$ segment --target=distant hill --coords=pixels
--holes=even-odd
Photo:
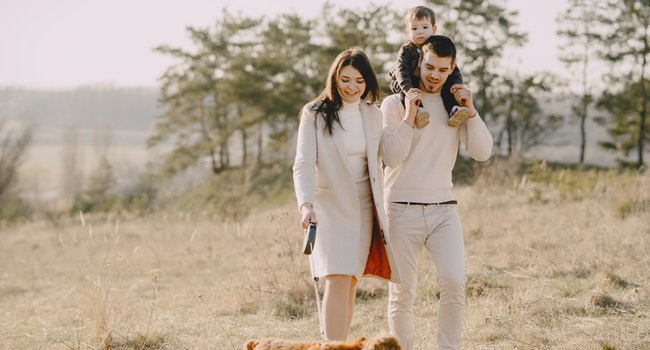
[[[155,87],[131,88],[97,86],[66,90],[35,90],[12,88],[0,88],[0,119],[9,119],[21,121],[32,121],[37,123],[37,130],[34,141],[36,145],[47,146],[61,145],[65,128],[73,126],[77,128],[82,136],[82,143],[91,144],[94,131],[108,128],[112,130],[117,144],[138,146],[144,149],[146,138],[151,135],[156,117],[164,112],[158,102],[159,89]],[[565,116],[565,124],[545,140],[545,144],[531,150],[529,155],[554,161],[573,163],[578,161],[579,130],[576,119],[570,116],[572,98],[552,95],[542,98],[542,106],[547,112]],[[605,151],[597,145],[598,141],[610,139],[605,129],[590,119],[587,123],[588,145],[586,155],[586,163],[604,166],[616,166],[616,155]],[[493,120],[487,120],[488,126],[492,129],[499,128]],[[593,111],[592,117],[598,115],[598,111]]]
[[[151,131],[153,124],[154,116],[162,113],[157,101],[159,92],[157,88],[84,87],[72,90],[34,90],[11,88],[0,89],[0,119],[10,119],[36,122],[39,129],[62,128],[70,126],[74,126],[80,129],[91,129],[109,127],[116,131]]]

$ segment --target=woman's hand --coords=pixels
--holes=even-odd
[[[313,223],[317,224],[316,214],[311,203],[304,203],[301,207],[301,212],[302,216],[301,221],[301,226],[303,229],[307,229],[309,224],[313,222]]]

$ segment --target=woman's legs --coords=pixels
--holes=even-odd
[[[348,336],[352,321],[355,299],[356,287],[359,279],[354,275],[333,274],[325,276],[325,288],[323,300],[323,325],[325,338],[331,340],[346,340]],[[362,275],[367,262],[368,255],[370,248],[374,218],[374,205],[370,183],[368,180],[356,183],[360,206],[360,222],[359,251],[357,269],[356,275]]]
[[[351,325],[352,320],[354,311],[354,306],[356,294],[356,286],[358,281],[355,276],[351,276],[351,280],[348,297],[348,316],[346,330],[344,339],[347,339]]]
[[[354,276],[348,275],[329,275],[325,277],[325,288],[323,300],[323,324],[326,338],[330,340],[346,340],[350,327],[353,314],[354,302],[357,280]]]

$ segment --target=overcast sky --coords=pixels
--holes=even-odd
[[[54,0],[0,0],[0,86],[17,86],[31,88],[73,88],[86,85],[105,84],[120,86],[156,86],[158,78],[172,62],[168,57],[152,52],[153,47],[163,44],[191,48],[184,29],[188,26],[199,27],[210,27],[225,6],[230,12],[253,16],[294,12],[314,19],[325,0]],[[558,55],[555,18],[566,6],[566,0],[507,0],[508,6],[519,11],[518,23],[521,30],[530,33],[527,47],[507,54],[514,69],[527,73],[545,70],[559,72],[564,68],[557,59]],[[365,9],[371,1],[353,0],[331,0],[338,8]],[[393,8],[404,11],[409,7],[425,4],[421,1],[401,0]],[[389,0],[375,0],[376,4],[397,3]],[[439,34],[445,34],[442,27]]]

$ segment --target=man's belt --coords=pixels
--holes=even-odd
[[[433,203],[429,203],[411,202],[394,202],[398,204],[411,205],[429,206],[436,205],[434,206],[444,205],[455,205],[458,203],[457,200],[449,200],[449,201]]]

